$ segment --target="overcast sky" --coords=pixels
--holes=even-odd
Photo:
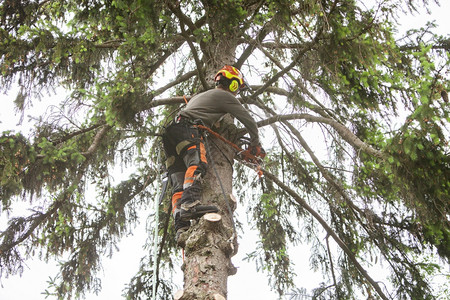
[[[112,300],[122,300],[121,294],[125,285],[138,269],[139,260],[145,253],[141,246],[146,238],[145,227],[145,219],[143,219],[135,234],[124,239],[120,246],[120,251],[114,254],[112,259],[105,258],[103,262],[104,270],[101,274],[103,286],[103,290],[99,295],[89,294],[86,299],[91,300],[105,299]],[[239,239],[240,246],[239,252],[232,260],[239,271],[236,275],[229,278],[229,300],[250,299],[272,300],[277,298],[276,294],[269,290],[266,277],[262,274],[256,272],[255,265],[242,260],[246,254],[253,251],[256,240],[255,234],[247,234]],[[47,286],[48,277],[57,274],[57,266],[53,263],[46,263],[36,260],[28,262],[22,277],[16,276],[1,279],[0,300],[19,300],[23,299],[36,300],[42,300],[46,297],[41,294]],[[444,35],[448,35],[450,26],[449,16],[450,8],[450,0],[441,0],[441,7],[433,6],[433,16],[422,14],[404,18],[405,27],[413,27],[418,28],[425,25],[427,21],[436,20],[439,27],[438,31]],[[300,286],[306,286],[305,279],[309,280],[313,285],[321,281],[321,275],[309,270],[308,262],[309,252],[304,253],[308,248],[303,249],[299,248],[291,255],[296,257],[296,266],[298,278],[296,284]],[[14,115],[12,102],[15,97],[15,92],[8,95],[0,95],[1,102],[0,119],[0,131],[11,129],[19,129],[16,125],[19,116]],[[43,114],[46,109],[42,103],[33,107],[32,112],[38,115]],[[6,227],[6,218],[4,214],[0,218],[0,230]],[[247,223],[246,216],[242,213],[237,215],[240,222]],[[181,270],[175,282],[178,286],[182,286]],[[178,255],[181,259],[181,250]],[[26,214],[26,210],[21,211]]]

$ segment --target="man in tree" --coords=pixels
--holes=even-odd
[[[185,243],[183,295],[176,300],[286,298],[361,299],[450,299],[448,286],[436,286],[435,278],[448,276],[447,262],[450,260],[450,105],[445,92],[450,90],[450,38],[446,29],[437,32],[437,24],[421,13],[421,22],[409,25],[401,15],[433,10],[438,1],[444,7],[449,1],[397,0],[351,1],[352,0],[286,1],[0,1],[0,87],[3,101],[14,103],[19,115],[0,135],[0,278],[20,274],[30,258],[57,259],[60,271],[49,282],[47,296],[62,299],[80,298],[101,289],[100,271],[104,257],[112,253],[154,206],[147,200],[155,197],[154,180],[159,169],[156,153],[161,111],[182,102],[182,97],[163,98],[165,95],[191,94],[194,75],[202,86],[202,92],[212,88],[217,69],[233,62],[235,67],[252,66],[252,73],[261,74],[246,98],[256,104],[264,119],[258,120],[258,130],[263,129],[276,143],[261,180],[265,187],[263,195],[251,184],[245,168],[233,173],[232,163],[235,152],[224,143],[211,137],[208,170],[202,180],[202,205],[214,205],[223,217],[214,223],[204,218],[179,237],[178,244]],[[240,289],[228,284],[228,277],[236,272],[231,258],[242,250],[237,237],[246,227],[233,230],[233,205],[229,211],[218,178],[226,194],[245,198],[244,208],[256,240],[246,257],[267,275],[271,289],[279,295],[260,297],[254,293],[261,289]],[[126,299],[151,299],[150,293],[158,293],[158,299],[172,299],[175,240],[151,255],[148,251],[126,289]],[[194,99],[182,114],[194,122],[206,108]],[[167,237],[165,227],[170,217],[158,210],[147,222],[156,222],[156,215],[165,218],[155,228],[162,238]],[[37,112],[47,104],[47,95],[64,90],[59,105],[48,106],[46,113]],[[311,271],[321,273],[322,280],[309,282],[309,268],[300,269],[304,260],[314,266]],[[385,274],[370,275],[377,270],[377,262],[388,262]],[[157,237],[142,240],[144,249],[159,242]],[[13,117],[2,105],[0,121]],[[159,277],[158,268],[151,270],[151,262],[163,263]],[[129,172],[117,177],[117,167],[126,167]],[[10,298],[33,298],[14,291]],[[308,258],[298,254],[308,247]],[[18,95],[9,101],[2,94]],[[236,138],[220,131],[227,140]],[[219,96],[216,105],[227,103]]]
[[[250,135],[250,154],[262,157],[264,153],[259,141],[258,130],[255,121],[235,97],[246,85],[242,73],[235,67],[226,65],[218,71],[214,79],[216,88],[197,95],[192,98],[185,108],[166,129],[163,138],[164,147],[167,159],[166,163],[170,179],[172,183],[172,211],[175,222],[176,238],[189,228],[191,219],[198,218],[207,213],[219,211],[216,206],[201,204],[200,200],[201,190],[201,179],[205,176],[207,168],[206,151],[202,135],[195,124],[201,124],[211,128],[228,113],[239,120],[247,129]]]

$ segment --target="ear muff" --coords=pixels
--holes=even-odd
[[[229,90],[234,93],[235,92],[239,89],[240,85],[238,80],[234,79],[233,79],[230,84],[229,86]]]

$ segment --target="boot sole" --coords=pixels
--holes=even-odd
[[[182,211],[180,215],[180,221],[188,221],[192,219],[196,219],[199,218],[208,213],[217,213],[218,211],[219,210],[215,207],[209,207],[207,208],[200,207],[196,208],[192,208],[191,210],[187,211]]]

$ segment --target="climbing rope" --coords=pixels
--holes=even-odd
[[[243,161],[254,167],[257,173],[260,178],[262,177],[263,173],[260,166],[259,165],[259,158],[249,152],[242,149],[239,146],[232,142],[227,139],[218,133],[214,131],[208,127],[202,124],[196,124],[193,126],[206,131],[217,138],[221,140],[230,146],[237,152],[238,156],[242,156]],[[188,99],[185,94],[183,97],[185,104],[188,104]]]
[[[220,178],[216,168],[215,165],[213,157],[211,154],[211,150],[209,145],[208,138],[206,134],[203,134],[204,137],[207,154],[211,163],[213,170],[218,181],[224,198],[227,206],[228,212],[230,216],[233,230],[233,233],[229,240],[227,241],[232,242],[235,237],[237,236],[236,233],[236,228],[233,216],[233,212],[228,198],[225,192],[222,181]],[[202,125],[196,125],[198,126],[202,126],[206,128],[208,128]]]
[[[230,141],[218,133],[214,131],[208,127],[200,124],[193,125],[198,128],[206,131],[214,136],[229,145],[237,152],[238,156],[240,155],[244,156],[241,158],[247,163],[253,167],[254,167],[259,177],[262,177],[263,173],[261,168],[259,164],[258,165],[259,158],[245,150],[244,150],[234,143]]]
[[[153,242],[153,269],[152,292],[152,300],[156,300],[156,294],[157,274],[158,260],[157,262],[158,252],[158,241],[159,235],[158,237],[159,215],[159,199],[162,194],[162,189],[158,183],[157,185],[157,193],[158,197],[155,197],[154,205],[155,217],[154,237]],[[161,164],[161,151],[158,151],[157,165],[160,166]],[[160,172],[158,172],[157,181],[162,184],[162,180]]]
[[[208,137],[206,133],[207,132],[224,142],[230,146],[236,151],[238,155],[244,154],[243,162],[248,164],[255,168],[261,180],[263,173],[258,163],[259,159],[255,156],[248,152],[242,149],[234,143],[230,141],[221,135],[214,131],[208,127],[200,124],[193,125],[199,129],[203,130],[202,133],[205,143],[207,154],[211,163],[211,166],[219,183],[222,193],[223,197],[225,200],[228,212],[230,216],[233,230],[233,234],[228,240],[231,245],[237,234],[235,222],[233,216],[233,212],[230,203],[229,197],[227,197],[224,187],[217,170],[215,164],[213,157],[211,154]],[[223,152],[221,153],[228,159]]]

